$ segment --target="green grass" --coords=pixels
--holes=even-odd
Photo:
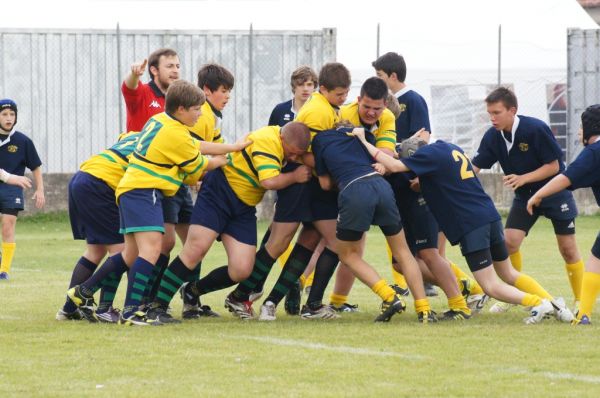
[[[349,300],[359,304],[361,312],[332,322],[310,322],[287,316],[281,308],[275,323],[242,322],[229,315],[222,306],[226,291],[209,294],[202,301],[221,313],[222,317],[157,328],[142,328],[55,321],[53,316],[62,303],[73,265],[83,251],[83,242],[73,242],[64,214],[19,220],[17,228],[17,250],[10,282],[0,284],[0,396],[208,396],[386,396],[427,397],[453,396],[522,397],[536,396],[553,397],[597,397],[600,393],[600,365],[597,327],[577,328],[551,320],[539,325],[528,326],[521,323],[525,313],[519,309],[500,315],[484,313],[467,322],[426,325],[417,324],[413,308],[384,325],[371,322],[378,312],[379,299],[368,289],[357,281]],[[525,270],[556,295],[562,295],[571,300],[570,290],[551,226],[546,220],[540,220],[523,247]],[[378,230],[372,230],[367,247],[367,258],[385,278],[391,279],[382,236]],[[578,219],[578,242],[585,259],[597,233],[600,217]],[[224,264],[225,259],[221,244],[217,244],[204,262],[203,276],[211,267]],[[464,263],[455,248],[449,248],[448,255],[464,268]],[[431,301],[435,310],[443,310],[446,300],[438,298]],[[174,312],[179,317],[181,302],[177,297],[172,304]],[[124,282],[115,303],[122,305]],[[267,284],[268,289],[277,277],[275,271]]]

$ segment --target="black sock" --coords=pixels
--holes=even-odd
[[[165,271],[160,281],[159,287],[154,302],[160,304],[162,308],[167,308],[170,302],[175,294],[181,286],[189,277],[192,272],[185,265],[180,259],[178,255],[171,263]]]
[[[82,256],[78,261],[73,271],[69,286],[69,289],[84,282],[92,276],[97,267],[97,265],[86,258]],[[75,304],[71,300],[67,299],[63,307],[63,311],[70,313],[74,312],[77,308]]]
[[[110,263],[111,271],[108,276],[104,279],[101,287],[99,304],[96,312],[101,313],[107,311],[112,305],[123,274],[127,272],[128,268],[120,252],[115,255],[110,257],[111,265]],[[102,267],[108,266],[110,265],[106,261]]]
[[[228,266],[226,265],[217,268],[212,271],[203,278],[190,284],[190,291],[194,294],[200,296],[204,294],[230,287],[237,283],[230,278],[228,272]]]
[[[259,247],[260,249],[264,248],[269,239],[271,232],[270,227],[265,233]]]
[[[148,284],[148,288],[144,295],[145,296],[143,302],[149,303],[153,301],[156,296],[163,275],[169,264],[169,256],[161,253],[154,268],[152,273],[151,278]]]
[[[238,284],[237,288],[232,293],[235,298],[241,301],[249,300],[249,294],[254,291],[261,291],[256,287],[259,286],[262,288],[272,267],[276,260],[270,256],[265,247],[262,247],[256,254],[255,261],[251,275],[245,280]]]
[[[325,248],[317,260],[313,282],[307,301],[307,305],[312,308],[315,308],[321,305],[325,290],[339,262],[337,254],[327,248]]]
[[[265,301],[270,301],[277,305],[284,297],[288,292],[293,284],[298,280],[306,268],[314,252],[296,243],[288,259],[285,264],[279,277],[271,292]]]

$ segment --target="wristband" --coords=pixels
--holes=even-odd
[[[377,150],[374,155],[373,158],[375,161],[377,158],[377,156],[382,152],[379,150]]]

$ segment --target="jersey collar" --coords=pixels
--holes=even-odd
[[[0,143],[0,147],[9,143],[16,130],[15,131],[15,127],[14,126],[8,134],[8,138]]]
[[[152,90],[155,96],[158,97],[165,97],[165,95],[159,88],[156,84],[154,80],[151,80],[148,84],[148,85]]]
[[[407,93],[410,89],[409,87],[405,86],[405,87],[395,93],[394,94],[395,97],[398,98]]]
[[[511,152],[510,151],[514,144],[516,139],[516,132],[518,128],[520,120],[520,118],[516,115],[515,115],[512,127],[511,134],[512,141],[508,141],[501,130],[500,134],[502,138],[502,139],[506,145],[507,149],[507,152]]]

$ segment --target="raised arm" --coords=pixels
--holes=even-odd
[[[131,66],[131,71],[129,75],[125,78],[124,82],[127,87],[132,90],[136,89],[138,85],[139,81],[145,70],[147,63],[147,59],[143,59],[145,60],[141,63],[136,63]]]
[[[384,152],[378,149],[367,141],[365,137],[363,128],[355,128],[352,133],[354,135],[359,138],[362,143],[366,148],[376,162],[383,164],[388,171],[393,172],[405,172],[409,170],[404,163],[399,160],[395,159]]]

